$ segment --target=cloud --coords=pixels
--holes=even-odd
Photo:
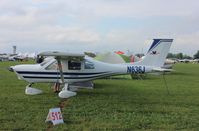
[[[178,35],[174,41],[174,45],[175,45],[172,50],[172,51],[180,53],[178,52],[184,52],[189,55],[191,54],[195,54],[199,49],[199,42],[198,44],[199,38],[199,31],[197,32],[196,32],[188,34]]]
[[[33,1],[21,0],[16,1],[10,0],[2,0],[0,6],[0,45],[1,49],[0,52],[7,51],[11,44],[15,44],[19,47],[22,47],[25,52],[34,49],[39,51],[45,49],[53,49],[55,48],[60,49],[63,47],[75,50],[92,50],[99,51],[104,50],[129,49],[135,52],[139,52],[146,47],[144,43],[147,40],[155,38],[175,38],[172,49],[172,51],[176,52],[181,50],[186,53],[191,54],[195,53],[194,51],[198,48],[199,50],[199,44],[195,42],[199,41],[199,27],[198,29],[199,13],[198,2],[194,0],[170,0],[166,1],[158,0],[144,0],[140,1],[134,0],[56,0],[31,0]],[[187,43],[189,43],[189,47],[195,49],[187,49]]]
[[[1,33],[1,37],[2,36],[5,38],[9,38],[8,42],[13,40],[14,41],[32,43],[37,42],[52,43],[56,44],[63,43],[72,42],[76,42],[81,43],[79,42],[86,43],[94,43],[98,41],[99,41],[99,36],[97,33],[87,29],[85,29],[74,27],[75,28],[71,27],[53,26],[44,26],[36,28],[30,30],[16,31],[17,30],[9,31],[9,33]],[[6,41],[6,40],[7,39],[3,40]]]
[[[99,41],[99,35],[95,32],[85,29],[77,28],[73,28],[69,27],[69,28],[58,26],[54,27],[44,27],[40,29],[42,31],[43,29],[47,41],[56,42],[54,43],[59,43],[59,42],[61,43],[69,41],[69,42],[72,41],[92,43],[94,43],[98,41]]]
[[[47,2],[50,6],[54,5],[54,7],[60,7],[61,2],[62,6],[66,12],[64,13],[76,16],[84,15],[86,16],[107,17],[139,17],[160,16],[185,16],[190,15],[194,13],[197,13],[198,9],[196,2],[193,0],[188,1],[184,0],[170,0],[162,2],[161,0],[149,0],[151,1],[145,0],[140,1],[132,0],[114,0],[116,1],[110,0],[106,0],[108,1],[102,0],[94,0],[96,1],[90,0],[76,0],[70,1],[65,0],[61,0],[58,2]]]

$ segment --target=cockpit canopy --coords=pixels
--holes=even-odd
[[[86,60],[81,61],[77,60],[63,60],[61,61],[63,70],[74,70],[89,69],[94,69],[95,67],[94,63],[90,61],[85,59]],[[58,70],[58,65],[56,60],[54,58],[53,60],[51,59],[49,60],[44,60],[40,65],[44,67],[47,70]]]

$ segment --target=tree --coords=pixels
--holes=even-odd
[[[195,55],[194,54],[194,59],[199,59],[199,49]]]
[[[188,55],[184,54],[186,55],[183,55],[183,59],[192,59],[192,57]]]
[[[176,53],[176,58],[181,59],[183,59],[183,53],[178,53],[177,55]]]
[[[176,54],[170,53],[168,53],[167,58],[171,58],[184,59],[192,59],[192,57],[188,55],[181,53]]]
[[[168,53],[167,58],[174,58],[174,54],[170,53]]]

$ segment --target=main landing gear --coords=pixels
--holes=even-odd
[[[76,95],[78,93],[70,91],[68,89],[68,83],[65,83],[63,88],[61,89],[63,90],[59,92],[58,96],[61,98],[68,98]]]
[[[68,90],[68,85],[69,84],[65,83],[63,89],[62,87],[62,91],[59,92],[58,96],[61,98],[68,98],[76,95],[78,93],[71,91]],[[37,95],[43,93],[43,91],[39,89],[37,89],[32,87],[33,83],[30,83],[30,84],[26,86],[25,93],[25,94],[30,95]]]

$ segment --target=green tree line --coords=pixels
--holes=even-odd
[[[167,58],[171,58],[184,59],[199,59],[199,49],[196,54],[193,55],[193,57],[182,53],[178,53],[176,54],[172,53],[168,53]]]

